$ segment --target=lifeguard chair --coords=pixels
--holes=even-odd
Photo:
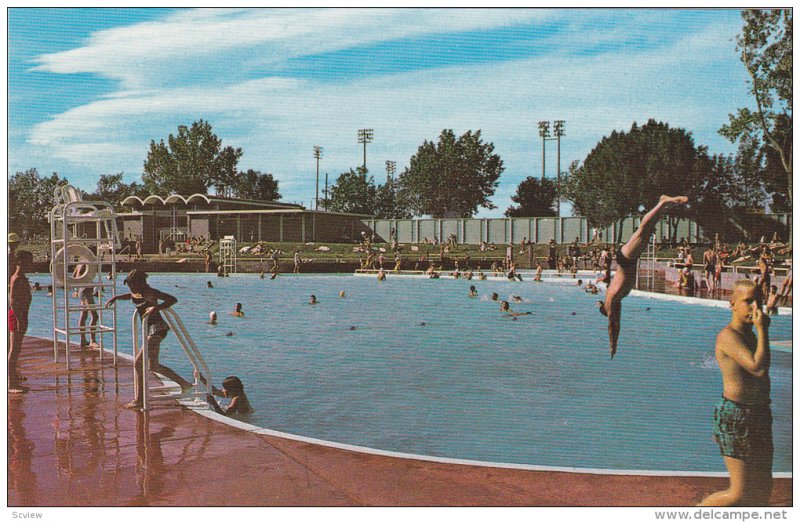
[[[111,204],[101,201],[84,201],[80,192],[69,184],[55,189],[55,205],[50,212],[49,217],[51,232],[50,268],[52,288],[53,340],[54,359],[58,361],[58,343],[63,339],[66,369],[70,367],[70,340],[80,334],[97,336],[99,340],[99,352],[102,361],[104,353],[104,339],[109,333],[112,337],[114,366],[117,361],[117,315],[115,306],[108,310],[104,305],[106,300],[116,295],[116,252],[120,247],[115,212]],[[88,287],[99,294],[94,305],[82,305],[74,301],[73,293]],[[76,312],[97,312],[99,321],[94,325],[81,327],[74,323]]]

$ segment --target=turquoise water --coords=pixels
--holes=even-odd
[[[212,369],[217,384],[227,375],[239,375],[257,412],[248,421],[263,427],[305,436],[393,451],[496,462],[610,469],[725,471],[716,444],[711,441],[711,415],[722,386],[714,355],[715,334],[731,319],[729,310],[630,296],[623,303],[623,327],[618,355],[609,361],[606,321],[595,309],[595,297],[572,285],[525,282],[437,280],[392,277],[380,284],[372,277],[316,275],[282,276],[272,281],[248,275],[211,279],[216,288],[206,289],[207,275],[153,274],[149,283],[179,298],[176,308]],[[775,443],[775,471],[791,471],[791,353],[773,352],[771,369]],[[50,337],[51,299],[42,292],[34,294],[33,315],[46,321],[31,321],[31,334]],[[192,372],[172,334],[162,344],[162,360],[188,378]],[[488,298],[495,291],[504,299],[517,294],[526,302],[510,304],[513,310],[533,313],[513,320],[500,314],[499,305]],[[120,350],[130,354],[130,303],[120,302]],[[773,317],[771,340],[791,340],[791,316]],[[228,316],[237,301],[242,303],[246,318]],[[205,325],[210,310],[218,311],[220,325]],[[481,297],[468,298],[469,284],[476,285]],[[320,304],[307,305],[311,293],[316,295]],[[48,275],[30,278],[47,285]]]

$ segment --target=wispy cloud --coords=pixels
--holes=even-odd
[[[91,172],[140,172],[149,141],[174,133],[177,125],[205,118],[226,143],[244,148],[241,166],[275,173],[288,200],[304,199],[311,188],[311,145],[325,146],[322,169],[335,175],[362,162],[354,134],[359,127],[375,127],[375,140],[368,148],[368,165],[380,180],[384,159],[396,159],[400,170],[424,139],[435,139],[444,127],[458,132],[481,128],[486,140],[494,142],[507,167],[495,200],[502,211],[519,181],[540,169],[536,120],[567,119],[567,136],[562,144],[564,169],[570,159],[582,159],[603,135],[651,117],[693,130],[701,143],[713,138],[728,111],[747,94],[732,87],[720,97],[720,90],[735,76],[730,39],[739,27],[734,23],[697,23],[694,32],[646,44],[608,50],[606,42],[653,39],[646,26],[656,23],[650,11],[627,13],[625,34],[607,30],[608,12],[597,12],[575,20],[558,11],[467,11],[330,11],[200,11],[180,12],[164,20],[104,31],[93,35],[83,48],[43,56],[38,67],[53,72],[87,72],[121,80],[121,89],[91,103],[70,109],[32,128],[29,141],[34,147],[47,149],[53,157]],[[202,75],[202,60],[216,61],[230,50],[263,46],[258,59],[265,62],[362,45],[377,41],[512,25],[545,23],[561,25],[560,45],[549,53],[495,62],[457,63],[450,66],[333,82],[276,77],[266,68],[262,74],[225,83],[209,84]],[[197,50],[186,34],[209,39],[211,47]],[[235,79],[238,61],[226,65]],[[172,80],[154,78],[163,68]],[[595,28],[589,15],[599,17]],[[557,36],[545,33],[543,41]]]

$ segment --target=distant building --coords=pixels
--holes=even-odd
[[[190,237],[200,237],[216,240],[232,234],[239,242],[263,241],[270,242],[347,242],[361,237],[361,231],[370,231],[361,220],[371,217],[365,215],[308,210],[300,205],[268,201],[238,199],[200,194],[185,196],[175,194],[164,197],[153,195],[142,198],[131,196],[122,201],[123,207],[131,210],[118,213],[120,234],[123,239],[142,240],[144,253],[157,253],[161,241],[168,238],[178,241]]]

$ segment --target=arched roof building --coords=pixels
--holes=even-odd
[[[189,237],[200,237],[214,240],[233,235],[239,242],[272,241],[302,242],[313,241],[344,242],[359,237],[362,230],[368,230],[362,221],[370,216],[309,210],[301,205],[269,201],[228,198],[204,194],[179,195],[175,194],[164,196],[154,194],[144,197],[130,196],[121,202],[126,211],[118,213],[121,222],[119,226],[123,239],[142,240],[144,253],[158,252],[160,242],[167,238],[179,240]]]

